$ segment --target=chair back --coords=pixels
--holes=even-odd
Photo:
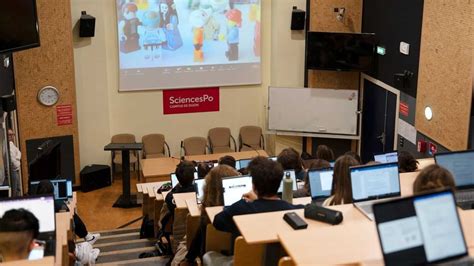
[[[144,158],[151,158],[164,157],[165,155],[165,138],[163,134],[149,134],[142,137],[143,149]]]
[[[206,233],[205,250],[206,252],[210,251],[214,251],[219,252],[225,251],[230,253],[231,245],[231,241],[232,237],[230,233],[225,232],[217,230],[212,224],[208,224],[207,226]]]
[[[262,262],[264,251],[264,244],[248,244],[242,236],[240,236],[235,239],[234,250],[234,265],[236,266],[263,265],[263,260]]]
[[[221,153],[232,152],[235,150],[232,150],[231,145],[231,132],[229,128],[221,127],[217,127],[209,130],[208,135],[211,151],[213,153]]]
[[[189,137],[191,138],[187,138],[182,141],[182,148],[184,149],[185,155],[185,156],[192,155],[201,155],[206,154],[207,140],[203,137]]]
[[[134,143],[136,142],[135,137],[133,134],[118,134],[111,137],[111,143]]]
[[[250,148],[243,145],[246,144],[255,149],[264,149],[263,140],[262,130],[260,127],[256,126],[244,126],[240,128],[239,135],[239,150],[242,151],[249,150],[253,150]]]

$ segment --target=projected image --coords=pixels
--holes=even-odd
[[[235,80],[235,73],[249,74],[249,70],[258,72],[258,78],[251,78],[247,83],[260,83],[260,0],[117,0],[117,17],[119,48],[119,56],[121,75],[121,89],[127,90],[153,88],[175,88],[192,86],[183,83],[183,76],[194,86],[199,85],[200,77],[195,73],[206,76],[209,74],[222,76],[221,85],[241,84],[245,82]]]

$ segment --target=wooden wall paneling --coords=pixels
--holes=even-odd
[[[14,54],[14,65],[17,99],[19,130],[21,151],[24,155],[22,159],[23,181],[25,187],[27,180],[26,140],[30,139],[69,135],[73,135],[76,180],[78,180],[80,167],[79,158],[78,132],[76,104],[73,50],[72,40],[71,7],[69,0],[36,0],[39,25],[41,47],[19,52]],[[58,105],[71,104],[73,111],[73,120],[71,125],[57,126],[56,106],[50,107],[42,106],[37,100],[37,90],[47,85],[55,86],[61,94]]]
[[[461,0],[457,1],[447,0],[438,1],[424,1],[423,27],[421,40],[420,69],[418,84],[418,95],[416,104],[417,108],[415,122],[417,130],[451,150],[461,150],[467,148],[472,97],[472,85],[473,79],[472,72],[474,35],[472,11],[474,0]],[[427,121],[424,116],[424,110],[426,106],[431,106],[433,110],[433,120]]]

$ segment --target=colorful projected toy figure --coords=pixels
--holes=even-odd
[[[124,53],[129,53],[140,49],[139,42],[140,37],[137,30],[139,25],[142,25],[136,15],[138,9],[135,3],[128,2],[124,5],[122,9],[123,19],[119,24],[120,47],[120,51]]]
[[[181,47],[183,44],[180,32],[178,26],[179,21],[178,20],[178,16],[174,1],[170,0],[161,0],[160,7],[160,11],[161,19],[160,26],[163,30],[165,34],[166,38],[166,43],[162,48],[169,50],[175,50]]]
[[[202,50],[204,37],[204,26],[207,22],[209,18],[209,14],[203,9],[199,9],[191,12],[189,19],[192,27],[193,33],[194,56],[194,62],[204,62],[204,55]]]
[[[258,57],[260,56],[261,36],[261,20],[260,22],[261,17],[261,13],[259,0],[256,0],[256,3],[251,5],[251,11],[249,15],[249,20],[253,21],[252,20],[252,18],[255,18],[254,37],[254,43],[253,47],[254,55]]]
[[[143,46],[146,52],[145,59],[157,59],[161,57],[161,48],[163,43],[166,42],[166,38],[162,28],[160,28],[160,13],[153,11],[146,11],[143,16],[143,23],[145,27],[143,34]]]
[[[233,8],[226,12],[226,18],[228,19],[227,24],[227,37],[228,49],[225,55],[229,61],[235,61],[239,59],[239,29],[241,26],[242,18],[241,11],[237,9]]]

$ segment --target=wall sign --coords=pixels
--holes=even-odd
[[[166,114],[193,113],[200,112],[208,112],[219,111],[219,90],[218,86],[213,88],[187,89],[163,90],[163,113]]]
[[[408,104],[404,102],[400,102],[400,105],[399,110],[400,114],[404,116],[408,116],[409,114],[409,108]]]
[[[68,125],[72,125],[73,115],[72,106],[71,104],[66,104],[64,105],[57,105],[56,107],[57,121],[57,125],[59,126]]]

